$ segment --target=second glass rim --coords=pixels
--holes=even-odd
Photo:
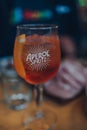
[[[58,29],[58,25],[54,24],[19,24],[21,25],[17,25],[17,29],[29,29],[34,30],[39,29],[43,30],[50,29]]]

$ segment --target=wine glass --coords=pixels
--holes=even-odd
[[[27,82],[34,85],[37,91],[37,105],[40,105],[42,101],[43,85],[41,84],[43,84],[50,79],[55,76],[58,70],[60,63],[60,47],[58,33],[58,26],[54,25],[38,24],[24,24],[26,25],[21,25],[17,26],[17,33],[15,41],[14,50],[14,65],[16,70],[19,75],[20,76]],[[39,110],[34,112],[32,116],[28,117],[28,120],[26,119],[29,125],[34,123],[35,129],[38,129],[38,123],[36,123],[39,119],[39,123],[40,125],[42,120],[43,127],[44,127],[44,123],[46,125],[47,121],[46,118],[49,118],[50,120],[51,116],[49,117],[47,115],[51,114],[53,119],[55,120],[55,115],[49,110],[43,110],[39,109]],[[52,127],[53,122],[50,121],[50,125],[48,125],[48,128],[44,128],[43,129],[43,130],[47,130],[51,127]],[[39,97],[38,99],[38,95],[39,93]],[[33,128],[31,129],[33,130]],[[42,130],[42,127],[41,129]]]

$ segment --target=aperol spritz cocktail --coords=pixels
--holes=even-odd
[[[59,38],[57,32],[58,27],[54,25],[21,25],[17,27],[17,35],[15,40],[14,51],[14,65],[17,72],[24,80],[31,84],[33,84],[36,86],[38,95],[39,94],[40,95],[39,98],[37,96],[37,99],[40,99],[39,101],[39,105],[41,100],[42,102],[42,92],[43,88],[41,84],[45,83],[47,81],[53,77],[57,72],[59,67],[60,61],[60,49]],[[38,129],[41,125],[41,130],[43,126],[44,127],[43,130],[48,130],[50,127],[52,130],[52,127],[55,121],[50,121],[49,123],[49,119],[52,117],[52,119],[56,117],[54,113],[50,112],[51,116],[52,115],[50,118],[49,115],[49,110],[43,111],[40,108],[40,111],[33,112],[33,115],[29,117],[28,118],[28,123],[35,127],[35,129]],[[34,129],[30,127],[30,125],[29,124],[29,129]],[[45,128],[45,126],[48,126],[48,128]],[[38,89],[39,89],[39,93],[38,93]],[[38,121],[39,119],[39,123],[38,125]],[[26,121],[27,123],[27,118]],[[50,125],[47,125],[48,124]]]
[[[28,82],[32,84],[41,84],[47,81],[55,75],[58,69],[60,62],[60,49],[59,40],[58,36],[53,33],[53,34],[44,35],[36,34],[36,33],[34,34],[26,35],[26,31],[25,33],[18,35],[16,38],[14,49],[14,61],[15,67],[19,75],[23,78]]]

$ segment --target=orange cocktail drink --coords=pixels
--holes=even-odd
[[[47,81],[55,75],[59,67],[60,61],[60,49],[59,40],[58,36],[53,34],[49,35],[44,35],[34,34],[30,35],[22,34],[18,36],[17,36],[15,41],[14,52],[14,60],[15,68],[18,74],[28,82],[32,84],[41,84]]]

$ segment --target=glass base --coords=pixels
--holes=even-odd
[[[13,110],[22,110],[28,107],[26,106],[29,104],[25,104],[15,105],[9,104],[9,108]]]
[[[43,111],[35,111],[31,112],[31,114],[26,116],[24,119],[24,124],[23,124],[25,129],[28,130],[53,130],[54,126],[55,127],[57,120],[57,116],[55,115],[56,114],[49,110],[45,110]]]

